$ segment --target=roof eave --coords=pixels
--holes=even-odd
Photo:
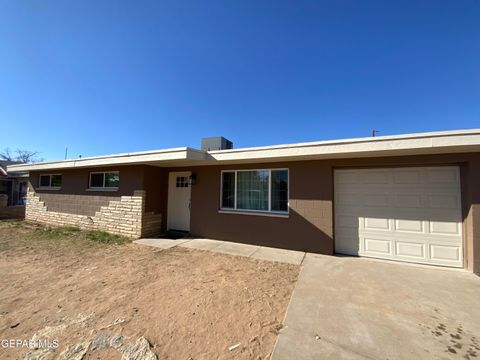
[[[437,154],[467,152],[480,152],[480,129],[476,130],[466,130],[393,136],[330,141],[250,148],[206,152],[190,148],[182,148],[122,154],[53,162],[13,165],[8,166],[7,171],[28,171],[91,167],[144,164],[159,166],[170,167],[197,165],[212,165],[226,163],[274,162],[282,161],[339,158],[390,156],[396,156],[418,154]]]
[[[136,165],[158,163],[169,163],[174,164],[177,162],[201,160],[205,160],[206,153],[190,148],[181,148],[168,150],[134,153],[130,153],[107,156],[86,158],[60,161],[37,163],[14,165],[8,166],[8,171],[29,171],[62,169],[75,168],[98,167],[105,167],[123,165]]]
[[[418,137],[391,139],[372,139],[360,141],[340,142],[329,142],[306,144],[302,144],[298,146],[286,147],[275,147],[253,148],[235,152],[229,151],[219,151],[208,153],[213,160],[220,162],[228,161],[275,160],[293,159],[298,160],[330,158],[364,157],[387,156],[393,156],[417,154],[442,154],[450,152],[455,153],[480,151],[480,132],[476,133],[466,133],[455,136]]]

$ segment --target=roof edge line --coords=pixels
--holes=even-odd
[[[480,135],[480,129],[469,129],[467,130],[441,131],[437,132],[429,132],[413,134],[390,135],[374,137],[368,137],[349,139],[343,139],[319,141],[288,144],[274,145],[244,148],[209,151],[208,154],[221,154],[241,152],[254,151],[272,150],[294,148],[301,148],[314,146],[331,145],[341,145],[356,144],[401,140],[424,139],[429,138],[450,137],[457,136]]]

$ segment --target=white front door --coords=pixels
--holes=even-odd
[[[462,226],[462,218],[459,168],[452,166],[438,167],[380,168],[339,170],[335,171],[335,250],[339,253],[446,266],[463,267]]]
[[[191,190],[189,182],[189,178],[192,172],[169,172],[168,202],[167,229],[171,230],[190,231],[190,212]]]

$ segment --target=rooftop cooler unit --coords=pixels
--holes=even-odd
[[[233,149],[233,143],[227,139],[223,137],[209,137],[207,138],[202,138],[201,143],[201,150],[206,151],[211,151],[222,150]]]

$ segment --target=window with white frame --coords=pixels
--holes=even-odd
[[[288,169],[262,169],[260,170],[242,170],[222,171],[221,176],[221,209],[229,210],[250,211],[271,212],[284,213],[288,213]]]
[[[44,189],[60,189],[62,184],[62,175],[60,174],[41,174],[39,177],[39,188]]]
[[[89,189],[117,189],[119,185],[119,171],[114,171],[112,172],[91,172],[89,180]]]

